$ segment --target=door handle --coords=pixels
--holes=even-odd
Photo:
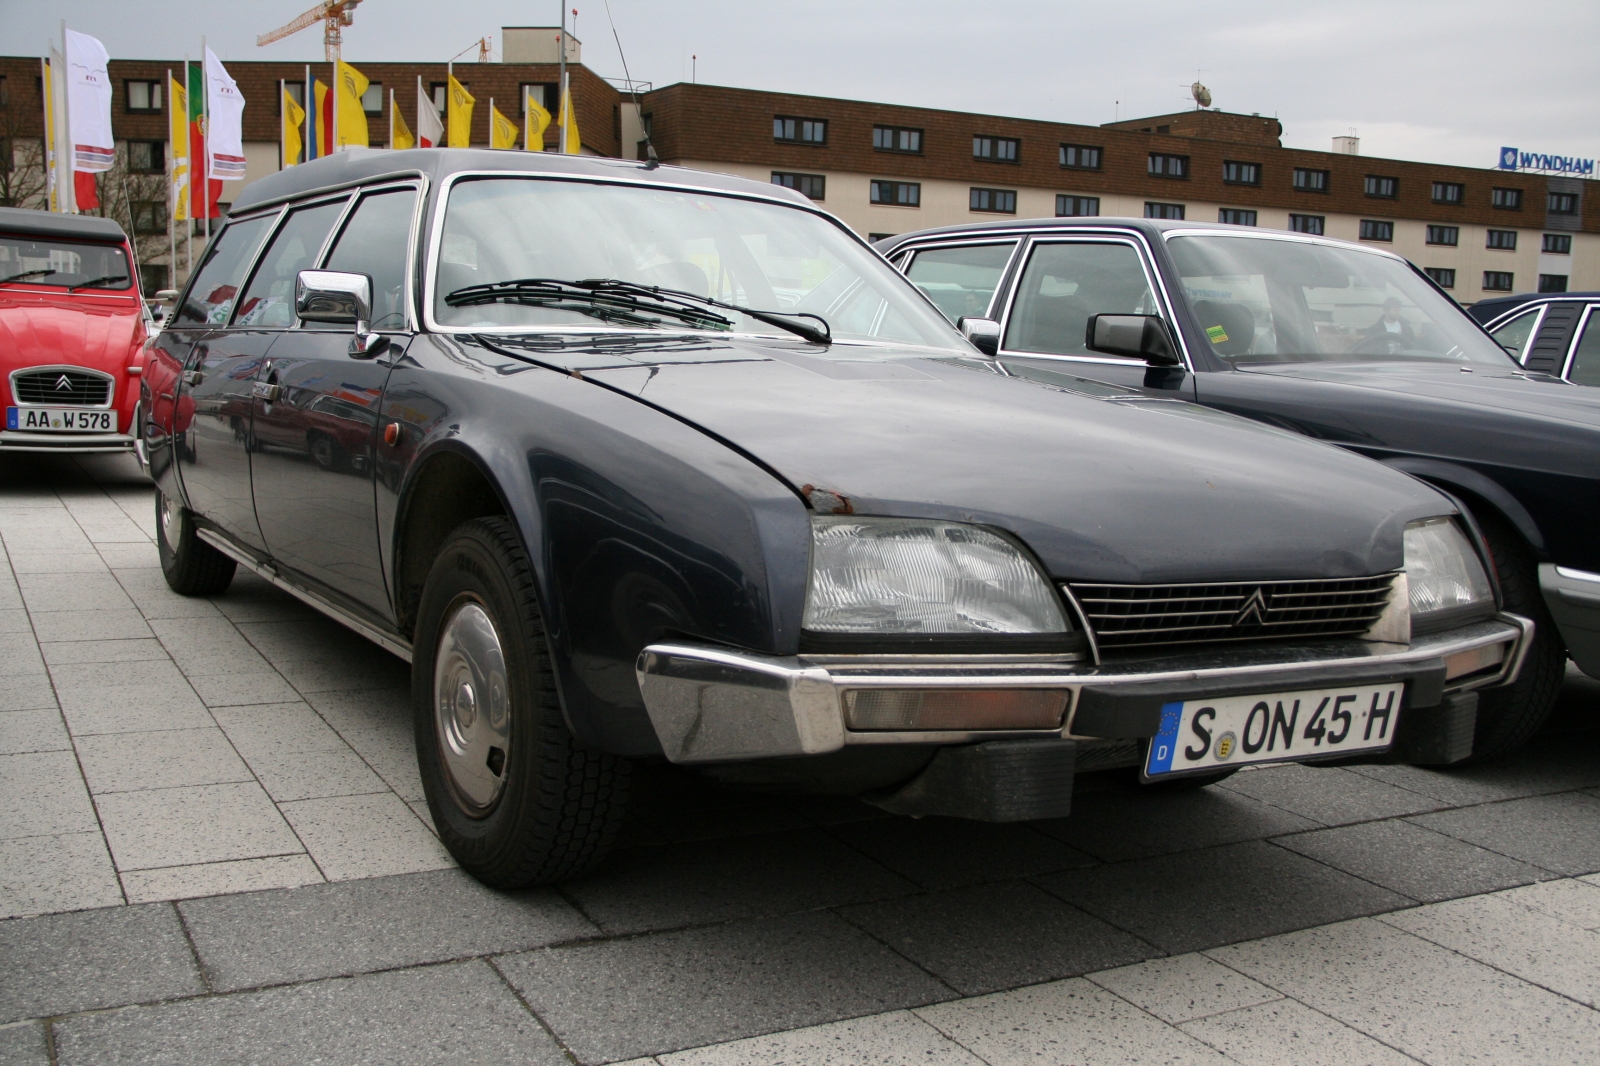
[[[275,383],[257,381],[252,384],[252,395],[266,403],[278,402],[282,393],[282,386]]]

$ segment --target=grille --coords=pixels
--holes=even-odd
[[[1071,584],[1102,650],[1160,645],[1267,641],[1276,639],[1360,635],[1376,621],[1386,605],[1394,574],[1374,577],[1188,585],[1127,585]]]
[[[104,375],[80,370],[44,369],[17,373],[13,377],[14,400],[19,403],[70,406],[104,406],[109,404],[112,380]]]

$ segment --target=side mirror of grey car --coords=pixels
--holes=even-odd
[[[1165,323],[1159,316],[1122,314],[1098,314],[1089,316],[1087,323],[1085,346],[1088,350],[1101,353],[1141,358],[1153,366],[1179,366],[1180,362]]]
[[[1000,324],[990,319],[964,316],[957,321],[958,330],[981,352],[990,356],[997,355],[1000,336]]]
[[[383,337],[371,330],[371,280],[366,274],[319,270],[303,270],[297,273],[295,307],[301,321],[353,326],[354,334],[350,344],[349,355],[359,358],[371,357],[383,346]]]

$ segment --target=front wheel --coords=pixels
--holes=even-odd
[[[612,846],[625,804],[630,766],[624,759],[583,748],[571,734],[561,712],[531,568],[510,520],[499,517],[472,520],[456,528],[441,548],[424,585],[419,606],[413,665],[414,727],[423,786],[440,839],[463,869],[492,887],[509,888],[559,881],[585,872],[600,862]]]
[[[186,596],[214,595],[225,591],[234,578],[236,562],[197,536],[193,516],[157,487],[155,497],[158,556],[166,582],[173,591]]]

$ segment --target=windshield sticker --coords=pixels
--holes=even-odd
[[[1212,344],[1218,344],[1227,342],[1229,338],[1223,327],[1217,326],[1208,327],[1205,331]]]

